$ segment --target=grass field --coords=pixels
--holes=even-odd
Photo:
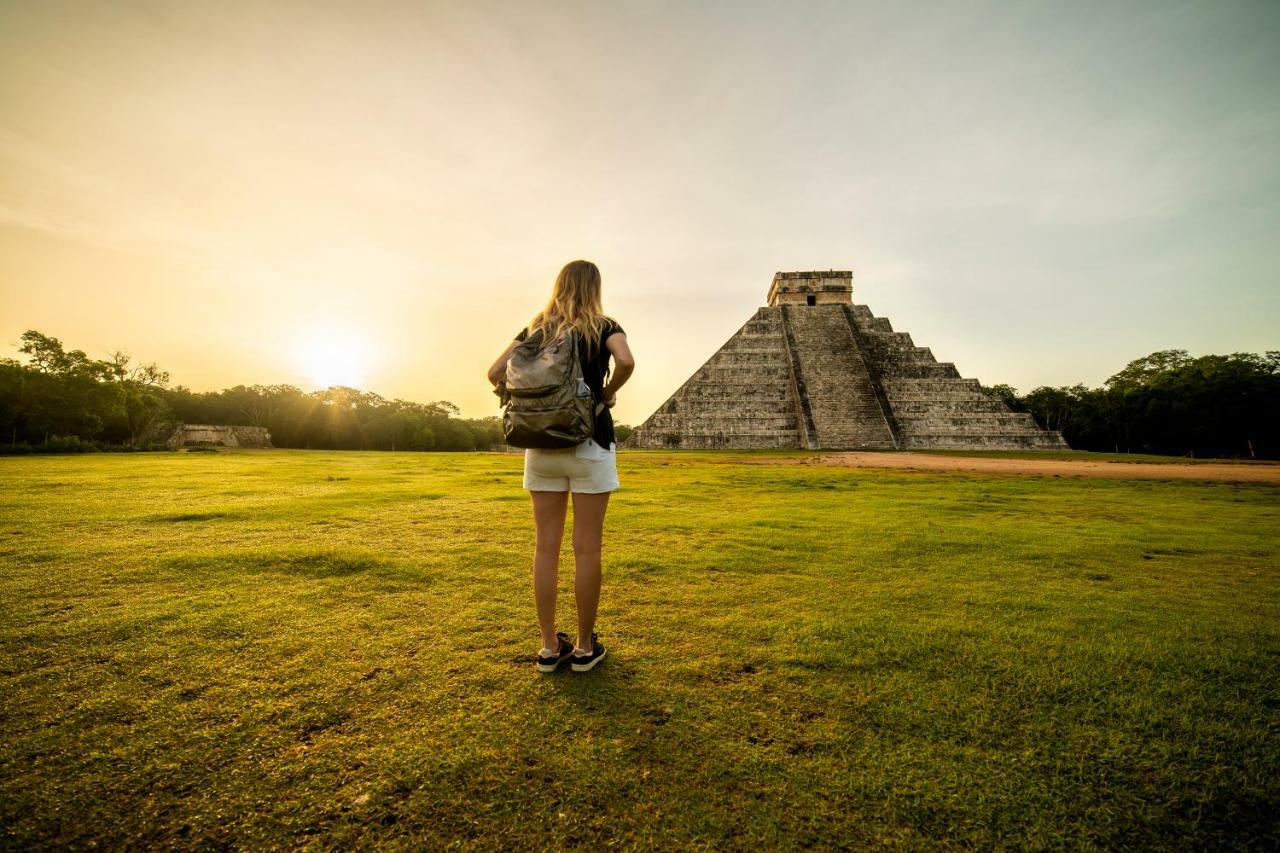
[[[732,454],[620,453],[622,484],[610,510],[599,631],[611,654],[593,673],[538,675],[529,567],[532,528],[517,455],[264,452],[0,458],[1,813],[3,846],[289,846],[782,848],[803,846],[1274,847],[1280,843],[1280,487],[1266,484],[1101,480],[735,464]],[[572,633],[571,552],[561,565],[561,628]]]

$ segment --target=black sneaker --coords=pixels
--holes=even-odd
[[[584,655],[572,654],[570,659],[572,668],[575,672],[585,672],[590,670],[601,660],[605,657],[606,649],[597,639],[597,634],[593,632],[591,636],[592,650],[590,654]]]
[[[558,632],[557,637],[559,644],[559,654],[545,657],[540,654],[537,659],[537,670],[545,673],[555,671],[562,662],[570,658],[574,649],[574,645],[564,632]]]

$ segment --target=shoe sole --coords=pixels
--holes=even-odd
[[[597,657],[585,664],[579,664],[575,662],[571,662],[572,669],[576,672],[585,672],[589,671],[597,664],[604,659],[607,653],[607,649]]]
[[[565,656],[558,659],[555,663],[549,664],[545,664],[535,661],[537,670],[542,673],[550,673],[556,671],[562,663],[569,659],[570,653]]]
[[[536,663],[537,671],[544,673],[550,673],[555,671],[569,658],[565,657],[552,664]]]

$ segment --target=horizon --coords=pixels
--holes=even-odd
[[[170,372],[172,384],[203,392],[251,384],[347,385],[391,399],[453,402],[467,418],[498,414],[483,372],[543,301],[561,264],[582,256],[603,270],[605,308],[623,324],[639,364],[614,413],[620,422],[640,424],[763,304],[774,271],[853,269],[853,298],[985,386],[1097,385],[1135,359],[1168,348],[1200,355],[1275,350],[1279,347],[1280,113],[1272,103],[1280,80],[1280,7],[1262,3],[1087,9],[1039,4],[1012,10],[993,4],[897,9],[837,4],[468,4],[274,5],[270,8],[210,9],[194,4],[12,3],[0,10],[0,314],[0,344],[16,358],[19,334],[33,328],[97,359],[119,348]]]
[[[180,378],[170,375],[166,387],[172,389],[183,388],[194,394],[211,393],[215,394],[238,387],[267,387],[282,386],[293,387],[306,394],[313,394],[342,388],[372,394],[388,401],[400,400],[404,402],[427,405],[442,403],[455,405],[452,400],[428,395],[418,398],[393,397],[381,393],[375,388],[336,382],[328,384],[309,383],[305,380],[297,382],[253,381],[233,382],[217,388],[198,388],[190,386]],[[1169,347],[1137,355],[1118,366],[1102,380],[1096,383],[1065,383],[1061,386],[1050,387],[1070,387],[1081,384],[1091,387],[1101,386],[1113,376],[1121,372],[1131,363],[1161,351],[1186,350],[1180,347]],[[1204,356],[1240,354],[1241,351],[1215,353],[1187,351],[1188,356],[1193,359]],[[501,417],[500,412],[477,415],[463,411],[459,408],[458,417],[474,419],[492,416]],[[134,364],[152,363],[150,359],[142,358],[126,348],[116,348],[130,355]],[[98,354],[86,352],[88,358],[109,361],[115,350]],[[18,344],[11,344],[12,356],[22,361],[28,357],[20,353]],[[68,351],[79,349],[73,342],[58,339]],[[1022,388],[1014,387],[1015,391],[1024,395],[1041,385]],[[171,374],[163,364],[156,364],[157,368]],[[1006,383],[993,383],[983,382],[984,386],[989,387]],[[681,380],[671,391],[676,391],[685,380]],[[1256,351],[1256,355],[1265,355],[1267,351]],[[627,423],[619,419],[618,424]],[[48,336],[57,339],[57,335]]]

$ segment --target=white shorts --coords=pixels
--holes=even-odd
[[[620,487],[616,465],[616,442],[607,451],[591,438],[582,444],[573,447],[557,449],[526,448],[523,485],[526,490],[584,493],[588,494],[610,492]]]

